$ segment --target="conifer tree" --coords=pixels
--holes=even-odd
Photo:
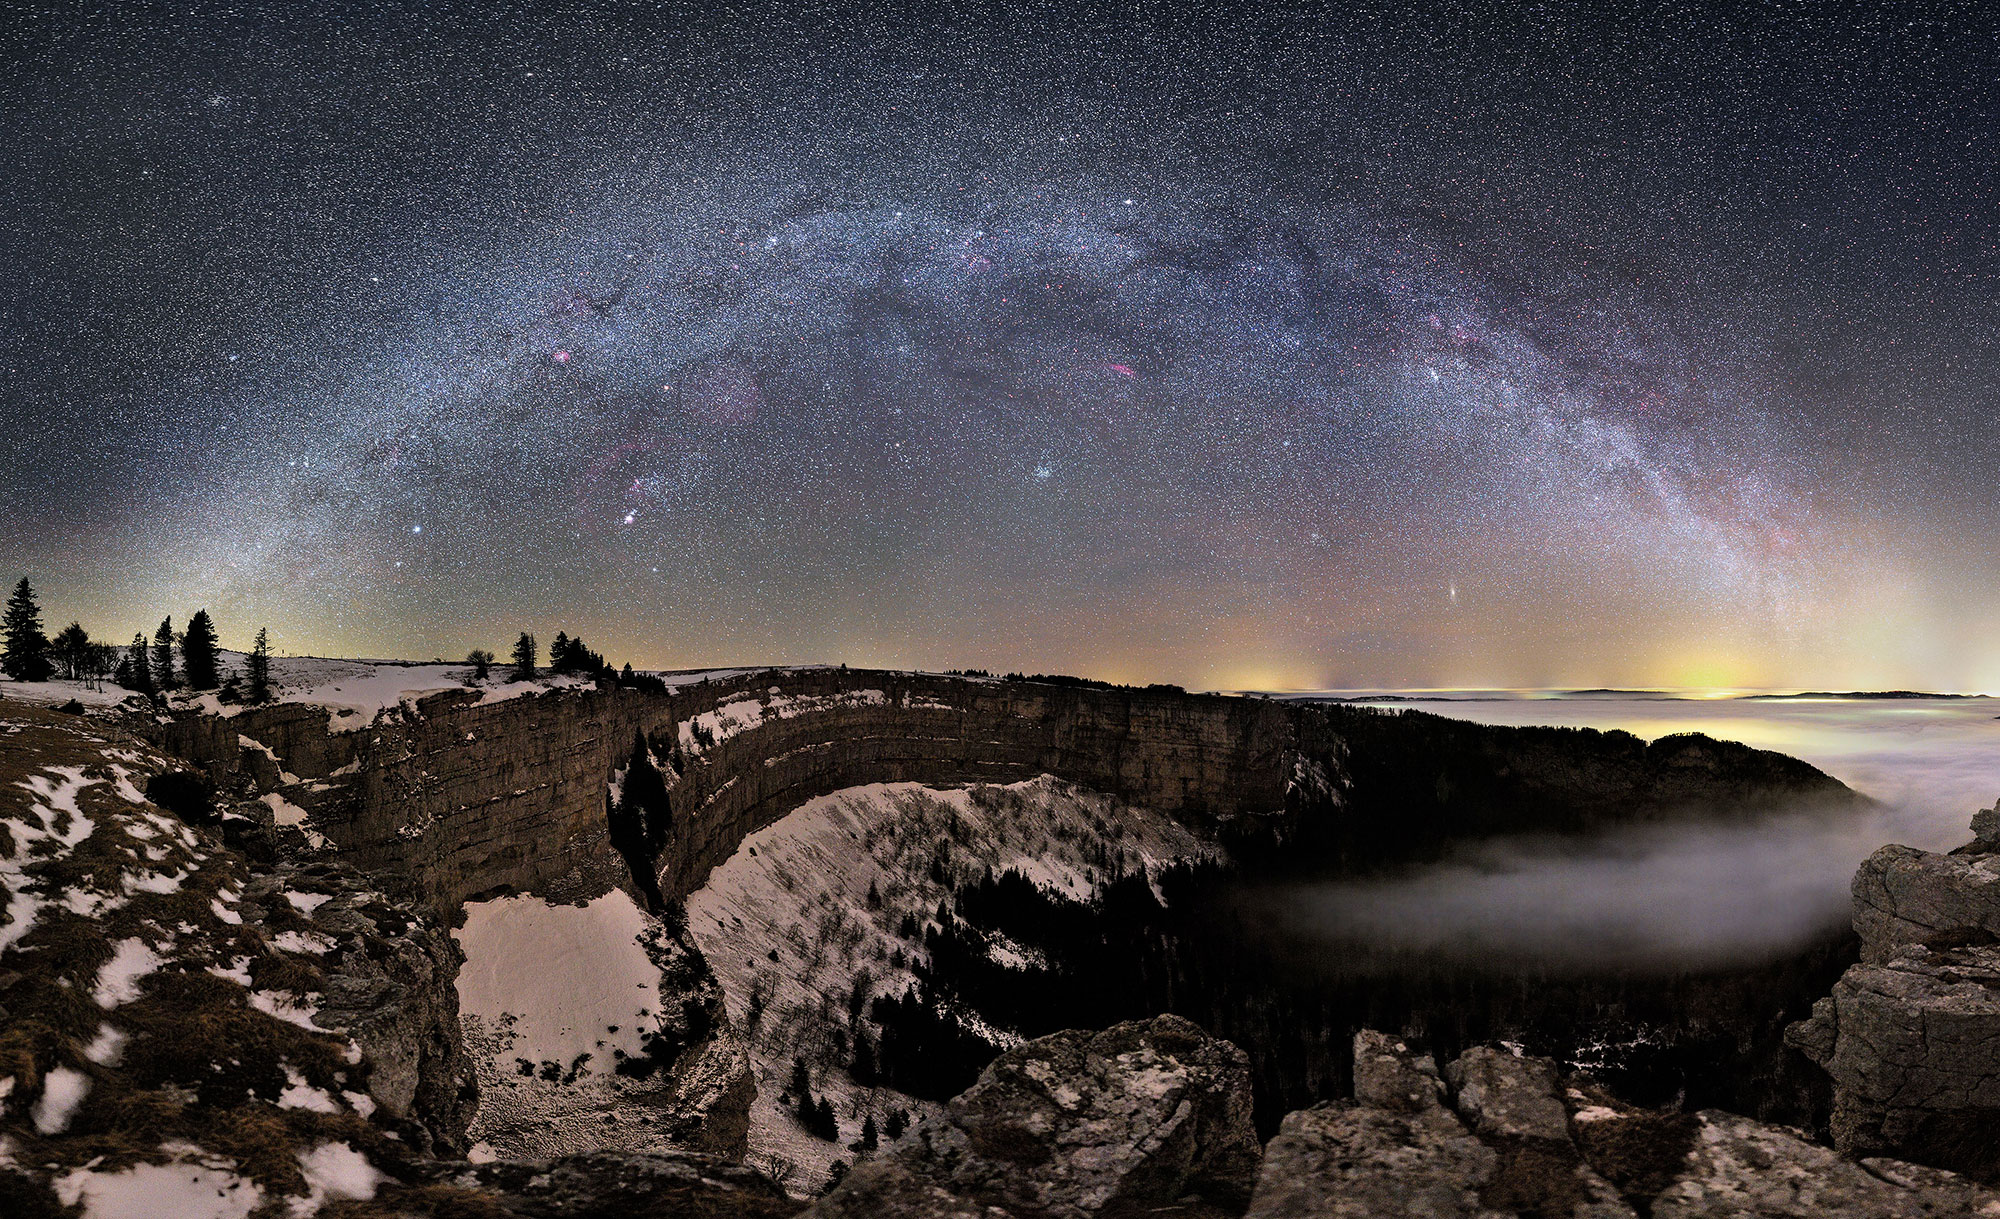
[[[272,697],[270,681],[270,653],[267,628],[260,628],[255,637],[252,648],[246,658],[247,697],[251,703],[262,703],[270,701]]]
[[[181,639],[184,679],[189,688],[197,690],[215,689],[219,684],[217,639],[212,621],[204,609],[193,614]]]
[[[558,631],[551,646],[549,654],[549,666],[552,672],[560,674],[569,672],[570,658],[570,642],[565,632]]]
[[[879,1144],[879,1134],[873,1113],[867,1115],[864,1119],[859,1139],[851,1149],[859,1151],[871,1151],[876,1150]]]
[[[468,652],[466,661],[472,668],[472,679],[483,682],[488,679],[491,666],[496,658],[490,650],[475,648]]]
[[[153,641],[152,669],[154,682],[160,691],[170,691],[178,687],[179,679],[176,674],[173,654],[175,641],[175,636],[169,616],[164,619],[155,633]]]
[[[0,670],[17,681],[45,681],[52,673],[48,641],[43,632],[39,607],[28,579],[23,576],[5,606],[4,617],[0,617],[0,632],[4,632],[4,651],[0,651]]]
[[[510,679],[517,681],[525,681],[534,679],[537,656],[537,645],[534,636],[527,632],[521,632],[512,651],[513,668]]]
[[[51,655],[65,677],[71,680],[82,680],[90,676],[94,659],[91,641],[86,630],[74,621],[55,636],[50,645]]]
[[[148,645],[144,633],[135,633],[126,655],[127,678],[125,682],[126,688],[150,695],[155,692],[156,686],[153,677]]]

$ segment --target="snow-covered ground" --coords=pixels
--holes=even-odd
[[[12,700],[49,706],[59,706],[74,700],[88,707],[113,707],[131,693],[110,682],[89,682],[58,679],[42,682],[20,682],[0,676],[0,700]]]
[[[461,1025],[481,1083],[480,1107],[469,1132],[478,1158],[543,1157],[612,1147],[637,1151],[669,1145],[646,1099],[659,1091],[657,1085],[616,1073],[618,1060],[645,1056],[645,1034],[657,1027],[661,1008],[660,973],[646,945],[660,925],[620,889],[581,905],[552,904],[525,894],[466,904],[464,926],[454,933],[467,957],[458,977]]]
[[[508,664],[496,662],[487,681],[473,683],[469,664],[459,663],[287,656],[272,656],[270,664],[275,701],[327,707],[334,731],[352,731],[371,725],[379,715],[441,691],[475,689],[482,703],[499,702],[558,689],[590,686],[591,678],[543,674],[530,681],[507,681]],[[25,683],[0,678],[0,698],[57,706],[75,699],[89,709],[117,706],[133,693],[110,682],[52,681]],[[224,704],[214,691],[196,695],[181,691],[173,696],[176,706],[195,707],[225,718],[241,714],[243,704]],[[746,670],[722,669],[653,674],[671,687],[738,676]],[[245,654],[224,649],[218,657],[222,677],[243,675]]]
[[[293,916],[283,928],[249,909],[243,858],[145,799],[146,780],[173,763],[101,733],[91,720],[22,709],[0,710],[0,969],[18,999],[56,1030],[0,1069],[0,1119],[13,1133],[0,1137],[0,1167],[32,1166],[83,1219],[153,1216],[241,1216],[274,1203],[292,1215],[309,1215],[327,1200],[370,1198],[384,1177],[352,1144],[317,1137],[311,1124],[332,1115],[365,1118],[376,1110],[359,1044],[316,1023],[320,996],[287,988],[314,980],[334,940],[310,921],[328,895],[286,893]],[[295,1133],[303,1194],[273,1184],[268,1161],[255,1165],[215,1152],[245,1120],[265,1138]],[[197,1080],[188,1075],[184,1041],[212,1037],[224,1026],[244,1030]],[[192,1083],[220,1089],[214,1105],[193,1104]],[[280,1092],[263,1086],[272,1076],[288,1082]]]
[[[892,1109],[905,1109],[915,1121],[938,1107],[886,1088],[864,1088],[849,1077],[843,1053],[853,996],[901,995],[916,980],[907,963],[922,947],[897,935],[905,914],[924,920],[950,892],[932,873],[941,850],[946,874],[975,878],[983,869],[1012,870],[1073,898],[1088,899],[1115,876],[1209,854],[1215,850],[1168,817],[1045,777],[1001,787],[934,788],[912,783],[867,785],[820,797],[745,840],[688,901],[688,929],[724,987],[731,1021],[750,1040],[759,1093],[751,1114],[750,1159],[796,1192],[817,1189],[835,1159],[851,1162],[864,1118],[873,1115],[879,1131]],[[814,1092],[831,1098],[841,1130],[839,1142],[822,1141],[805,1130],[783,1099],[796,1056],[808,1062]]]

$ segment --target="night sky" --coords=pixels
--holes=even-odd
[[[1463,5],[1417,19],[1365,3],[1336,18],[1215,5],[1121,13],[1059,2],[950,17],[928,7],[189,5],[13,5],[0,9],[0,577],[31,576],[50,616],[116,639],[206,605],[233,646],[266,624],[281,651],[432,658],[564,628],[640,668],[786,661],[1058,671],[1207,688],[1606,685],[2000,688],[2000,28],[1981,4]]]

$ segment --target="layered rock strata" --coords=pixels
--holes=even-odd
[[[1622,733],[1486,728],[1423,715],[1136,688],[821,668],[722,674],[664,682],[653,688],[601,686],[486,702],[480,690],[449,691],[406,702],[357,729],[337,728],[325,708],[290,704],[243,710],[228,718],[192,713],[136,725],[168,749],[198,762],[219,779],[240,771],[355,865],[412,876],[441,910],[496,889],[585,898],[621,882],[625,869],[607,839],[606,785],[644,738],[667,769],[673,823],[652,860],[659,891],[671,899],[691,894],[746,836],[816,796],[873,782],[1008,783],[1046,774],[1170,816],[1249,855],[1274,842],[1308,840],[1328,860],[1354,854],[1370,865],[1459,836],[1532,830],[1577,831],[1625,818],[1759,810],[1802,798],[1852,803],[1855,794],[1813,768],[1781,756],[1693,737],[1645,743]],[[1357,794],[1348,764],[1350,744],[1367,749],[1369,780]],[[1370,811],[1363,826],[1339,815],[1356,794]]]

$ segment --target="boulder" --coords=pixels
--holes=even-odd
[[[1180,1204],[1182,1215],[1223,1214],[1242,1205],[1257,1174],[1259,1149],[1251,1118],[1248,1060],[1239,1049],[1170,1014],[1097,1032],[1064,1031],[1005,1052],[941,1116],[918,1127],[892,1152],[855,1170],[809,1212],[820,1217],[970,1216],[1029,1219],[1125,1214]]]
[[[1900,846],[1883,847],[1862,864],[1853,882],[1854,920],[1863,956],[1815,1006],[1811,1017],[1787,1029],[1786,1042],[1824,1069],[1835,1087],[1830,1126],[1835,1147],[1849,1156],[1889,1155],[1993,1180],[2000,1179],[2000,856],[1994,835],[2000,814],[1990,808],[1974,817],[1975,842],[1946,855]]]
[[[1854,928],[1861,939],[1863,963],[1884,964],[1908,944],[1942,941],[1959,944],[2000,942],[2000,854],[1939,854],[1893,844],[1877,851],[1860,866],[1852,884]]]
[[[1624,1104],[1582,1079],[1565,1088],[1555,1063],[1482,1046],[1468,1051],[1440,1074],[1427,1053],[1366,1031],[1355,1038],[1357,1098],[1290,1114],[1267,1150],[1246,1219],[1636,1219],[1916,1219],[1921,1216],[2000,1215],[2000,1194],[1951,1173],[1886,1159],[1853,1162],[1791,1130],[1715,1110],[1691,1114],[1647,1110]]]
[[[2000,1175],[2000,949],[1987,946],[1935,949],[1910,944],[1887,964],[1858,964],[1841,977],[1831,995],[1815,1004],[1812,1018],[1787,1030],[1787,1041],[1825,1069],[1835,1084],[1831,1130],[1836,1147],[1850,1155],[1892,1154],[1992,1178]]]
[[[1334,1102],[1288,1115],[1267,1148],[1247,1219],[1509,1219],[1523,1213],[1593,1219],[1632,1219],[1634,1213],[1611,1186],[1588,1168],[1569,1139],[1567,1111],[1558,1096],[1556,1064],[1481,1047],[1465,1054],[1441,1076],[1431,1055],[1398,1040],[1364,1029],[1354,1040],[1356,1096],[1353,1102]],[[1455,1111],[1444,1083],[1447,1077],[1458,1088]]]

